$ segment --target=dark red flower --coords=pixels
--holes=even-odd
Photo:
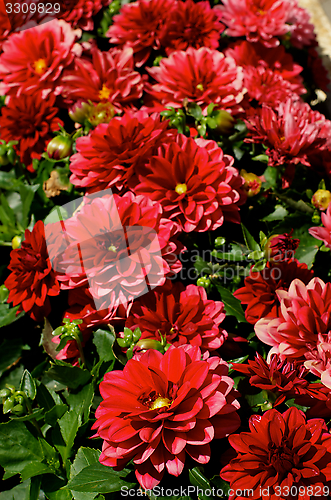
[[[44,225],[42,221],[37,221],[32,231],[25,230],[25,239],[22,243],[20,248],[13,250],[10,255],[11,259],[8,269],[12,272],[4,283],[9,291],[8,302],[12,302],[14,306],[20,305],[18,312],[23,310],[29,314],[33,320],[40,322],[50,313],[51,309],[49,297],[58,295],[60,292],[60,287],[48,256],[44,230]]]
[[[143,89],[143,79],[141,75],[133,69],[133,52],[131,48],[127,47],[122,50],[116,49],[107,52],[103,52],[94,47],[91,50],[92,59],[85,57],[75,59],[75,69],[66,71],[63,79],[64,87],[63,94],[68,100],[91,102],[95,103],[104,102],[110,102],[114,107],[117,113],[123,110],[123,108],[132,106],[142,95]]]
[[[57,116],[59,110],[54,106],[55,102],[55,95],[49,95],[47,99],[43,99],[40,92],[33,95],[21,94],[19,98],[11,97],[7,105],[1,108],[2,114],[0,117],[0,135],[1,139],[7,141],[16,140],[20,142],[14,147],[22,163],[24,163],[29,170],[34,171],[32,167],[32,159],[36,158],[40,159],[41,155],[45,150],[48,143],[53,137],[52,131],[59,130],[59,126],[63,124],[62,120]]]
[[[150,116],[144,111],[133,112],[128,110],[120,117],[113,118],[109,124],[101,124],[87,136],[78,138],[76,145],[78,153],[72,156],[70,168],[72,174],[70,181],[75,185],[86,188],[87,192],[91,193],[115,186],[120,190],[128,185],[133,177],[138,181],[136,176],[139,172],[139,168],[147,162],[151,156],[157,154],[157,147],[174,139],[176,131],[167,128],[168,121],[161,122],[160,117],[155,114]]]
[[[250,384],[273,393],[277,398],[273,404],[273,406],[279,405],[287,399],[296,398],[302,396],[306,396],[318,399],[325,399],[325,396],[319,394],[325,387],[320,383],[309,383],[304,377],[310,372],[301,364],[297,364],[284,361],[281,361],[277,355],[273,355],[268,364],[264,359],[257,352],[254,361],[248,360],[248,364],[231,363],[232,369],[250,376],[249,381]]]
[[[166,20],[163,30],[160,36],[161,40],[160,42],[168,55],[175,50],[184,50],[190,47],[198,48],[203,47],[214,49],[218,49],[220,35],[225,28],[220,19],[221,17],[219,10],[211,9],[209,1],[201,1],[196,3],[192,0],[174,2]]]
[[[62,20],[53,20],[44,24],[25,30],[20,33],[11,34],[7,41],[3,45],[3,52],[0,57],[0,91],[2,95],[20,96],[22,92],[33,94],[41,89],[43,99],[51,93],[58,94],[62,92],[62,83],[61,78],[63,69],[69,66],[77,55],[81,54],[82,49],[75,41],[80,34],[80,30],[74,31],[69,24]]]
[[[163,110],[167,106],[181,109],[184,99],[198,104],[205,110],[210,103],[214,103],[217,109],[224,109],[232,113],[240,110],[239,104],[242,100],[245,91],[243,85],[243,69],[237,65],[233,58],[229,56],[225,57],[223,53],[204,47],[197,49],[190,47],[185,51],[175,51],[167,58],[163,58],[158,67],[148,68],[148,72],[158,83],[154,85],[146,84],[146,91],[149,95],[150,102],[146,100],[146,105],[157,111]]]
[[[244,489],[253,489],[250,498],[256,499],[283,500],[293,499],[300,500],[317,500],[326,491],[328,497],[331,485],[331,436],[323,419],[313,419],[306,421],[305,413],[292,406],[282,414],[273,408],[262,415],[254,415],[250,417],[249,422],[250,432],[242,432],[229,437],[230,444],[237,452],[237,456],[227,465],[222,469],[220,474],[223,479],[230,482],[230,487],[234,493],[230,495],[229,500],[245,498],[235,492]]]
[[[224,306],[222,302],[207,299],[207,294],[204,288],[193,285],[185,287],[181,283],[177,283],[163,291],[163,286],[134,301],[125,326],[133,330],[139,326],[142,333],[141,339],[150,338],[161,340],[161,336],[166,338],[167,342],[176,346],[187,344],[198,346],[202,352],[215,350],[221,346],[227,337],[227,332],[220,328],[220,323],[225,319]]]
[[[223,154],[222,149],[217,146],[216,142],[202,139],[193,140],[179,133],[174,143],[166,144],[159,148],[158,156],[153,156],[146,166],[146,174],[138,176],[140,183],[134,189],[136,193],[143,194],[152,199],[160,202],[167,217],[179,223],[185,232],[212,230],[222,225],[225,219],[236,223],[240,221],[238,205],[242,204],[245,200],[245,196],[241,188],[243,181],[236,169],[232,167],[233,158]]]
[[[89,286],[89,290],[99,310],[110,309],[114,312],[119,305],[128,303],[138,296],[148,292],[147,280],[151,288],[164,284],[166,276],[174,276],[182,268],[177,256],[184,248],[178,241],[176,235],[180,228],[173,222],[163,218],[161,205],[142,196],[134,196],[130,191],[122,196],[103,193],[100,197],[85,198],[84,203],[76,213],[65,222],[61,238],[52,233],[59,231],[51,224],[46,225],[46,234],[51,258],[55,257],[56,269],[62,273],[58,278],[61,282],[63,288],[74,288],[82,286]],[[61,254],[60,263],[57,256]]]
[[[104,7],[110,4],[112,0],[66,0],[61,2],[61,9],[60,13],[58,17],[65,20],[69,23],[74,27],[79,27],[87,31],[92,31],[94,27],[93,17]]]
[[[307,284],[313,278],[314,274],[312,270],[308,270],[307,265],[299,262],[295,259],[291,262],[271,263],[269,261],[263,271],[250,271],[250,275],[244,279],[245,286],[235,291],[234,296],[244,304],[248,305],[245,312],[246,319],[249,323],[254,324],[261,318],[268,317],[277,317],[279,312],[280,302],[276,293],[277,290],[287,290],[294,279],[298,278]]]
[[[210,441],[224,437],[239,428],[240,420],[236,410],[240,407],[236,398],[237,394],[233,389],[233,380],[227,376],[228,364],[217,356],[202,360],[200,348],[186,345],[179,347],[171,346],[164,355],[155,350],[149,350],[140,356],[140,360],[130,359],[122,371],[116,370],[105,374],[104,380],[100,385],[100,390],[103,400],[96,412],[97,421],[92,428],[97,429],[97,435],[104,440],[100,461],[105,465],[122,468],[133,458],[136,476],[142,488],[152,488],[160,482],[166,470],[172,475],[179,476],[183,470],[187,454],[199,463],[204,464],[210,460]]]
[[[120,13],[113,18],[113,23],[106,35],[110,37],[110,42],[121,47],[132,47],[134,54],[135,62],[138,67],[142,66],[147,60],[153,49],[160,49],[160,34],[168,15],[174,3],[174,0],[140,0],[122,6]]]

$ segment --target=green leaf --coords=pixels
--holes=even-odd
[[[115,336],[113,332],[105,330],[99,329],[93,334],[93,342],[96,347],[100,360],[107,361],[115,360],[114,359],[112,348],[113,344],[115,340]]]
[[[241,261],[245,260],[246,256],[246,254],[245,250],[248,250],[243,246],[235,244],[230,244],[231,248],[229,252],[218,252],[215,250],[212,251],[211,255],[216,258],[221,260],[234,261]]]
[[[127,486],[128,488],[132,488],[136,487],[136,482],[132,483],[125,481],[124,479],[131,471],[124,469],[121,471],[116,471],[99,463],[90,465],[81,470],[74,478],[69,481],[67,486],[72,490],[80,492],[87,492],[108,493],[120,491],[122,486]]]
[[[60,425],[61,434],[66,445],[64,452],[62,455],[63,461],[66,462],[69,457],[78,429],[81,424],[81,417],[73,410],[69,410],[71,411],[65,413],[58,421],[59,427]]]
[[[20,390],[24,392],[31,400],[34,400],[36,396],[36,384],[29,371],[26,369],[23,373],[23,374],[20,386]]]
[[[42,488],[48,500],[70,500],[73,498],[71,492],[65,487],[67,482],[54,475],[49,474],[42,476]]]
[[[51,409],[45,413],[44,418],[46,423],[52,426],[55,426],[58,419],[60,419],[68,410],[68,406],[65,404],[59,404],[57,405],[56,405]]]
[[[84,423],[88,420],[91,406],[93,401],[94,393],[94,387],[92,382],[82,388],[79,392],[75,393],[71,392],[66,398],[67,403],[70,407],[70,410],[74,410],[76,414],[82,417],[82,422]]]
[[[234,297],[232,293],[226,288],[225,288],[217,282],[213,281],[215,285],[221,296],[221,299],[224,304],[226,314],[231,316],[235,316],[238,322],[246,322],[245,315],[240,302],[238,299]]]
[[[91,448],[81,447],[78,451],[74,461],[71,467],[70,474],[70,479],[72,479],[82,470],[86,467],[93,464],[98,464],[99,462],[100,451]],[[90,500],[94,499],[97,493],[89,493],[79,492],[72,490],[73,495],[76,500]]]
[[[209,263],[203,260],[202,257],[198,256],[196,256],[195,259],[194,266],[198,273],[210,274],[212,269],[212,264],[210,261]]]
[[[275,189],[277,187],[279,178],[279,172],[277,168],[276,167],[268,166],[264,172],[264,177],[266,181],[266,187],[270,187]]]
[[[39,409],[34,409],[32,413],[33,414],[30,414],[18,417],[12,416],[9,417],[13,420],[24,421],[30,421],[34,419],[37,420],[41,420],[39,419],[43,418],[44,410],[43,408]]]
[[[295,258],[299,260],[299,262],[307,264],[307,265],[310,270],[313,265],[315,258],[320,246],[322,245],[322,241],[317,240],[312,236],[308,232],[308,230],[311,225],[305,225],[301,229],[293,231],[293,238],[300,238],[300,243],[298,248],[295,254]],[[305,231],[302,235],[302,230],[303,228]]]
[[[29,478],[47,473],[50,473],[54,471],[46,464],[38,461],[28,463],[20,473],[22,481],[24,481]]]
[[[245,226],[242,223],[241,225],[243,234],[246,245],[250,250],[257,251],[261,251],[260,245],[256,242]]]
[[[21,483],[10,490],[0,492],[0,500],[35,500],[35,497],[31,495],[32,491],[31,492],[32,487],[30,478],[22,483]]]
[[[54,365],[46,372],[47,377],[48,377],[62,383],[70,388],[75,389],[81,385],[85,385],[91,377],[90,371],[74,366],[72,366],[66,363]]]
[[[21,472],[29,463],[37,461],[39,462],[43,460],[44,456],[40,442],[33,436],[24,423],[12,420],[7,423],[0,424],[0,465],[11,475]]]
[[[251,158],[254,161],[259,161],[263,163],[268,163],[269,159],[268,155],[264,154],[261,154]]]
[[[8,325],[12,323],[21,318],[25,314],[23,311],[17,315],[18,314],[16,314],[19,308],[19,306],[18,306],[11,308],[9,304],[0,304],[0,327],[3,327]]]
[[[15,172],[13,168],[10,172],[8,172],[0,171],[0,189],[4,189],[9,190],[15,189],[15,185],[19,183],[19,182],[16,178]]]
[[[1,202],[0,209],[0,218],[1,222],[5,225],[8,225],[14,227],[16,226],[16,220],[14,211],[13,211],[9,205],[7,200],[3,193],[1,193],[0,198]]]
[[[260,220],[264,221],[268,221],[283,220],[288,214],[288,210],[282,206],[280,205],[276,205],[274,212],[273,212],[267,216]]]
[[[186,106],[187,114],[195,118],[195,120],[200,121],[200,120],[202,117],[202,112],[201,107],[197,104],[193,102],[189,102]]]
[[[201,468],[202,467],[196,467],[190,470],[189,471],[189,477],[191,484],[197,488],[198,488],[203,491],[209,490],[210,491],[212,487],[211,487],[210,483],[207,479],[203,474]],[[208,498],[212,498],[210,496],[203,493],[199,492],[199,497],[203,500]]]
[[[22,211],[16,212],[18,220],[24,229],[28,226],[28,217],[31,205],[36,192],[39,187],[39,184],[32,185],[20,184],[19,188],[19,192],[21,197],[22,203]]]

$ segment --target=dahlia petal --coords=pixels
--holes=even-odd
[[[183,452],[177,455],[172,459],[166,461],[166,466],[168,473],[177,477],[182,473],[185,463],[185,453],[183,450]]]
[[[192,458],[199,463],[204,464],[208,463],[210,459],[210,446],[209,444],[205,444],[203,445],[195,446],[191,445],[187,445],[185,449],[186,451],[191,457]]]
[[[176,433],[168,429],[164,429],[162,436],[163,442],[166,448],[171,454],[176,455],[178,454],[185,448],[186,444],[186,434],[184,433]]]

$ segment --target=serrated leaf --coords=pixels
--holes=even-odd
[[[37,476],[42,474],[51,473],[53,472],[53,469],[51,468],[46,464],[41,462],[36,461],[28,463],[20,473],[21,477],[21,480],[24,481],[32,477]]]
[[[75,439],[78,429],[81,424],[81,420],[80,416],[73,410],[69,410],[71,411],[65,413],[58,421],[60,427],[61,433],[69,453],[71,449]]]
[[[114,359],[112,348],[113,344],[115,340],[115,335],[110,331],[99,329],[93,334],[93,342],[96,347],[100,360],[107,361],[115,360]]]
[[[70,474],[70,479],[77,475],[81,470],[90,465],[99,463],[100,451],[90,448],[85,447],[81,447],[78,451],[74,461],[71,467]],[[97,493],[78,492],[73,490],[72,489],[72,493],[75,499],[76,500],[92,500],[96,497]]]
[[[26,368],[23,374],[22,379],[20,385],[20,390],[24,392],[31,400],[34,400],[36,396],[36,385],[34,380],[30,373]]]
[[[93,464],[82,469],[74,478],[69,481],[67,486],[72,490],[80,492],[89,492],[108,493],[120,491],[122,486],[127,486],[128,488],[132,488],[136,486],[136,482],[132,483],[125,481],[125,477],[129,474],[130,470],[124,469],[121,471],[116,471],[111,468],[98,463],[99,464]]]
[[[235,316],[238,322],[246,322],[245,315],[241,305],[240,301],[234,297],[232,293],[226,288],[225,288],[217,282],[214,282],[215,285],[221,296],[221,299],[224,304],[224,307],[227,315]]]
[[[260,245],[257,243],[246,227],[242,224],[241,225],[243,234],[246,245],[250,250],[255,251],[261,251]]]
[[[46,373],[47,377],[48,377],[62,383],[70,388],[75,389],[81,385],[85,385],[91,377],[90,371],[66,364],[64,365],[57,364],[52,366]]]
[[[28,480],[27,480],[11,489],[6,491],[2,491],[0,494],[0,499],[3,500],[32,500],[30,495],[31,481],[29,478]]]
[[[20,306],[10,307],[10,305],[8,304],[0,304],[0,327],[3,327],[8,325],[16,321],[26,314],[23,311],[17,315],[17,312]]]
[[[68,410],[68,406],[65,404],[58,404],[45,413],[44,418],[46,423],[52,426],[54,426],[55,425],[57,420],[61,418]]]
[[[288,210],[282,206],[281,207],[280,205],[275,208],[274,212],[273,212],[262,219],[260,220],[264,221],[268,221],[283,220],[288,214]]]
[[[76,393],[72,392],[65,398],[67,402],[70,407],[70,410],[74,410],[76,414],[82,417],[82,421],[83,423],[87,421],[89,417],[90,408],[92,404],[94,395],[94,390],[93,383],[84,386],[80,391]]]
[[[30,463],[36,461],[42,461],[44,457],[41,445],[37,438],[33,436],[24,423],[12,420],[7,423],[0,424],[0,463],[5,470],[15,474],[20,472]]]

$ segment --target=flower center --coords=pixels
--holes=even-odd
[[[171,402],[168,398],[164,398],[160,396],[155,399],[155,400],[150,406],[150,410],[153,410],[158,409],[164,407],[169,407],[171,403]]]
[[[288,445],[287,440],[283,438],[281,445],[279,447],[274,444],[269,444],[269,457],[270,463],[281,478],[285,476],[289,471],[298,466],[299,462],[299,458]]]
[[[111,95],[111,90],[106,87],[106,85],[103,85],[101,90],[99,92],[99,99],[101,100],[105,99],[109,99],[110,93]]]
[[[33,62],[33,67],[35,72],[39,75],[43,74],[44,73],[47,66],[45,59],[42,59],[42,58]]]
[[[115,245],[111,245],[108,247],[108,251],[115,253],[117,252],[117,247]]]
[[[202,91],[204,90],[204,88],[202,84],[203,83],[198,83],[200,84],[196,85],[196,89]]]
[[[187,186],[184,182],[183,184],[177,184],[175,188],[176,193],[180,195],[185,194],[187,191]]]

